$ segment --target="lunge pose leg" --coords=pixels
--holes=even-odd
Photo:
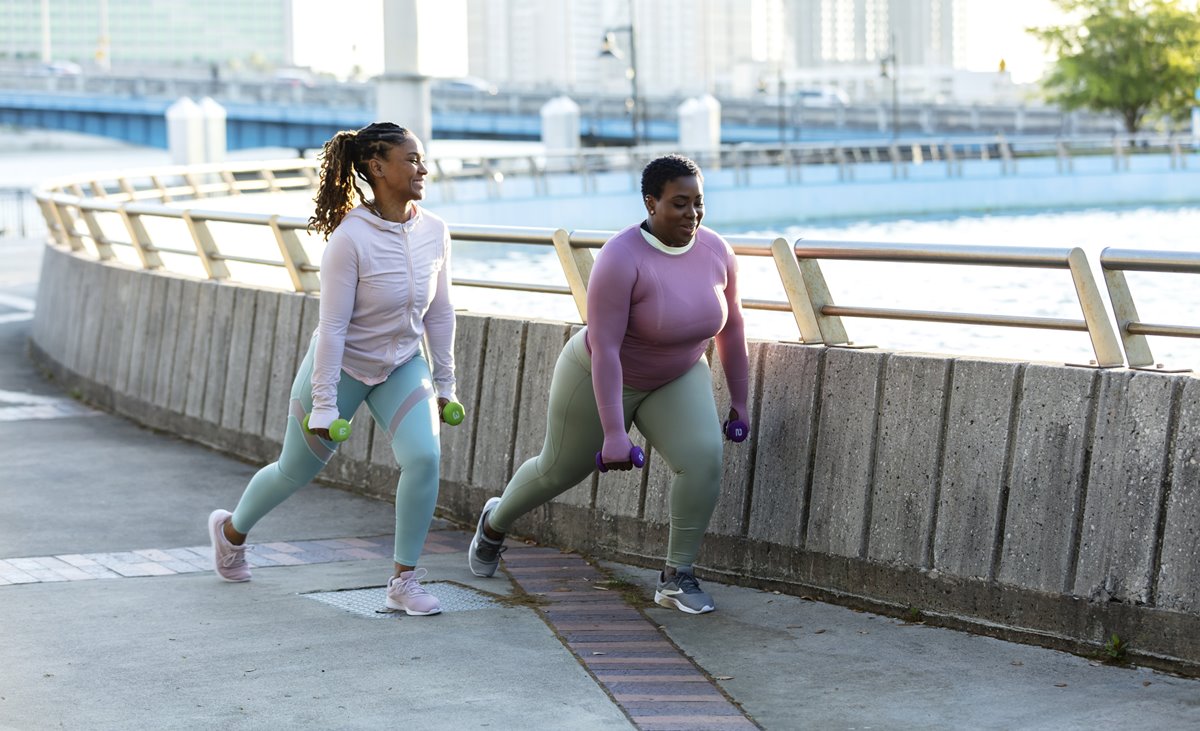
[[[702,174],[693,161],[672,154],[652,161],[642,172],[642,192],[648,218],[613,235],[601,248],[587,287],[587,327],[569,341],[558,361],[550,391],[546,442],[541,454],[520,467],[500,497],[486,501],[469,552],[469,565],[476,575],[491,576],[497,568],[505,531],[520,516],[580,481],[592,468],[631,470],[637,457],[627,431],[635,421],[675,473],[671,491],[671,530],[668,555],[656,591],[657,602],[694,614],[711,611],[716,605],[700,588],[691,568],[718,497],[723,445],[705,352],[710,339],[715,340],[732,400],[726,421],[737,425],[726,437],[741,442],[750,431],[747,421],[748,360],[737,280],[737,261],[731,246],[714,232],[699,225],[704,213]]]
[[[394,575],[388,583],[387,605],[419,616],[441,612],[437,600],[419,586],[423,571],[415,569],[436,502],[439,474],[439,414],[460,420],[461,408],[445,410],[454,401],[454,312],[450,297],[450,236],[445,222],[416,204],[424,196],[425,161],[422,143],[408,131],[392,123],[375,123],[357,131],[338,132],[325,146],[315,211],[309,228],[325,235],[328,242],[321,263],[320,321],[311,346],[293,384],[291,407],[281,458],[255,474],[233,514],[218,509],[209,516],[209,530],[217,573],[228,581],[249,581],[250,571],[245,559],[245,535],[260,519],[315,476],[336,450],[329,427],[354,413],[365,398],[378,426],[386,430],[402,474],[397,489]],[[427,343],[433,371],[420,354],[422,343]],[[374,195],[367,200],[357,184],[366,181]]]

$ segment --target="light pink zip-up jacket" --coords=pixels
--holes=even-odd
[[[337,408],[337,388],[342,371],[370,386],[384,382],[395,369],[419,353],[422,340],[427,338],[436,395],[453,400],[455,384],[453,353],[455,318],[450,296],[450,236],[445,221],[420,207],[408,222],[396,223],[380,218],[360,204],[349,212],[329,238],[321,263],[320,317],[312,379],[313,410],[309,422],[310,428],[327,428],[339,415]]]

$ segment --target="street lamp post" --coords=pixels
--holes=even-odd
[[[627,70],[627,75],[631,83],[631,96],[628,107],[631,117],[632,130],[634,145],[640,147],[644,142],[643,126],[641,118],[641,106],[639,102],[639,88],[636,52],[636,33],[634,25],[633,0],[629,0],[629,25],[608,27],[604,29],[604,36],[599,56],[622,59],[622,55],[614,37],[614,33],[627,33],[629,37],[629,66]]]
[[[896,49],[895,35],[893,32],[890,37],[890,50],[888,54],[880,59],[880,78],[890,78],[892,87],[892,113],[891,134],[892,138],[897,138],[899,129],[898,77],[898,63]]]

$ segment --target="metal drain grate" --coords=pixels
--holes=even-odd
[[[303,596],[357,615],[377,619],[408,616],[403,612],[387,612],[385,606],[385,586],[372,588],[303,594]],[[494,608],[501,605],[495,600],[481,593],[468,588],[448,583],[434,582],[424,584],[425,588],[440,600],[443,612],[466,611]]]

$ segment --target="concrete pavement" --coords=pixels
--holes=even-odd
[[[697,618],[647,604],[654,572],[535,547],[514,546],[503,574],[487,581],[471,576],[465,565],[466,531],[435,521],[424,564],[449,611],[432,618],[379,615],[393,520],[391,505],[316,485],[303,490],[256,526],[255,579],[247,585],[225,585],[204,569],[205,517],[215,507],[232,508],[255,466],[87,408],[42,378],[23,356],[30,320],[22,315],[36,293],[38,241],[0,241],[0,729],[232,728],[615,729],[619,728],[1078,729],[1123,725],[1167,729],[1200,728],[1200,682],[907,622],[794,597],[706,582],[720,610]],[[363,608],[339,606],[364,587]]]

